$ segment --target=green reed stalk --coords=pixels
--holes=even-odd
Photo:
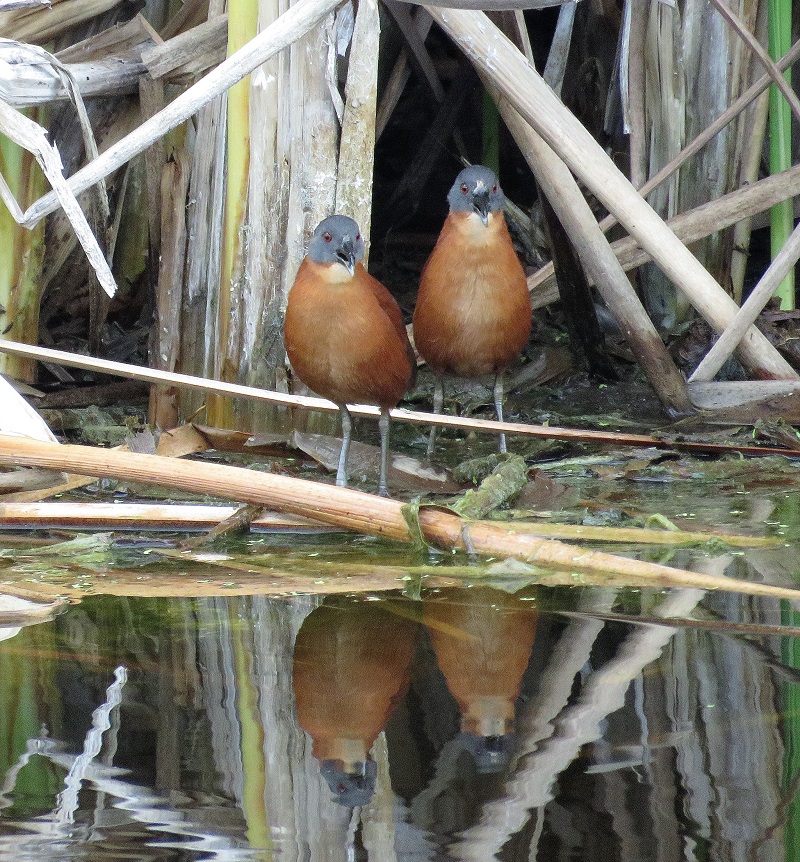
[[[775,174],[790,167],[792,163],[791,124],[791,113],[788,103],[773,84],[770,89],[769,122],[770,148],[770,173]],[[791,48],[792,0],[769,0],[768,12],[769,20],[769,54],[775,60],[779,59]],[[771,254],[773,259],[783,247],[794,227],[792,198],[771,208]],[[776,292],[782,309],[791,309],[795,308],[794,283],[793,271],[783,281]],[[788,69],[784,74],[789,82],[792,74]]]

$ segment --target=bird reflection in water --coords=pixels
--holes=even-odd
[[[471,753],[479,772],[497,772],[504,768],[513,750],[515,704],[530,657],[536,631],[538,612],[531,604],[499,590],[475,586],[475,588],[446,591],[423,601],[423,619],[440,668],[461,713],[461,745]]]
[[[299,724],[313,739],[313,755],[321,762],[321,772],[338,802],[349,807],[366,804],[374,791],[377,767],[368,752],[408,688],[410,666],[414,651],[417,623],[392,613],[378,603],[335,600],[325,603],[306,617],[297,636],[294,652],[294,687]]]

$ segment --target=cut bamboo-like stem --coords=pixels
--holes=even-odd
[[[736,348],[747,329],[754,323],[785,277],[793,268],[800,257],[800,225],[798,225],[762,277],[754,288],[729,326],[714,344],[689,379],[692,382],[711,381]]]
[[[0,500],[0,521],[5,529],[11,528],[40,529],[56,527],[66,529],[118,530],[123,529],[140,530],[194,531],[210,529],[234,515],[238,510],[233,506],[184,503],[103,503],[56,501],[34,502],[7,502],[4,495]],[[781,539],[720,532],[692,531],[629,527],[607,527],[592,525],[558,524],[534,521],[514,521],[506,524],[508,528],[533,536],[576,542],[639,544],[660,546],[697,545],[712,541],[723,542],[732,547],[757,548],[774,548],[785,544]],[[249,525],[254,530],[289,532],[317,532],[330,530],[328,526],[304,517],[262,511]]]
[[[352,217],[360,226],[363,233],[368,231],[372,216],[372,195],[377,95],[377,84],[380,24],[377,0],[359,0],[349,58],[346,92],[346,102],[343,117],[337,176],[335,211]],[[365,249],[365,266],[369,253],[368,244]]]
[[[401,502],[344,488],[223,465],[162,459],[157,456],[56,444],[0,435],[0,463],[23,466],[30,465],[69,470],[79,468],[100,476],[149,482],[200,494],[214,494],[239,501],[265,505],[282,512],[309,517],[331,525],[407,543],[413,541],[413,534],[404,516],[405,508]],[[515,529],[484,521],[469,522],[435,508],[422,508],[418,513],[419,528],[425,541],[442,548],[466,550],[479,555],[517,558],[532,565],[569,573],[578,586],[582,575],[609,573],[620,579],[645,580],[655,586],[699,586],[697,573],[591,550],[521,533]],[[724,577],[704,576],[701,589],[734,589],[748,594],[800,600],[800,590],[740,581],[732,582]]]
[[[733,452],[755,455],[779,454],[784,455],[800,455],[800,450],[781,449],[755,446],[735,446],[689,441],[674,441],[654,436],[615,431],[608,432],[565,428],[435,414],[398,408],[391,411],[391,418],[399,421],[496,433],[504,432],[523,436],[600,443],[616,446],[638,446],[722,454]],[[245,398],[256,399],[294,408],[332,412],[338,412],[338,407],[334,403],[318,397],[293,395],[172,372],[162,371],[40,347],[0,339],[0,352],[8,352],[44,361],[142,380],[155,384],[170,383],[192,389]],[[366,405],[349,405],[352,415],[376,417],[381,413],[377,407]]]

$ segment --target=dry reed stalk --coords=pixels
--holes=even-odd
[[[186,257],[187,232],[186,217],[186,202],[189,183],[190,159],[185,150],[180,150],[162,168],[160,198],[166,204],[161,208],[159,269],[156,290],[156,309],[155,330],[150,347],[150,363],[152,367],[173,372],[178,367],[181,331],[182,292]],[[179,390],[175,387],[151,387],[148,420],[153,427],[172,428],[179,424]]]
[[[649,5],[650,23],[647,47],[649,61],[647,76],[660,84],[659,92],[648,83],[647,115],[652,118],[647,129],[650,171],[654,172],[678,154],[685,140],[691,139],[722,113],[743,88],[740,78],[745,48],[705,0],[687,0],[679,6]],[[673,174],[667,184],[662,184],[647,197],[651,205],[664,218],[714,199],[738,186],[739,136],[733,127],[721,131],[707,148]],[[686,319],[690,311],[688,297],[677,295],[674,287],[660,270],[648,267],[640,274],[648,307],[665,328],[671,329]],[[728,284],[731,235],[713,233],[691,247],[692,251],[720,284]],[[753,0],[732,0],[745,11],[753,6]],[[653,21],[660,25],[657,33]]]
[[[736,446],[680,440],[615,431],[610,432],[563,428],[435,414],[397,408],[390,412],[393,420],[494,433],[504,432],[521,436],[589,442],[617,446],[635,446],[717,454],[736,453],[748,455],[780,454],[790,456],[800,455],[800,450],[754,446]],[[335,414],[338,410],[335,404],[322,398],[288,394],[182,374],[162,371],[23,344],[7,340],[0,340],[0,353],[6,352],[63,365],[93,370],[157,384],[171,384],[202,391],[217,391],[228,396],[259,400],[287,407]],[[765,391],[794,391],[800,384],[796,380],[759,383]],[[350,405],[350,411],[354,416],[379,417],[379,408],[366,405]]]
[[[5,37],[24,42],[39,43],[48,42],[63,32],[82,22],[97,16],[121,4],[121,0],[56,0],[51,7],[39,8],[14,12],[0,12],[0,32]]]
[[[244,250],[244,277],[241,296],[242,310],[241,335],[242,348],[249,356],[240,370],[239,381],[287,392],[285,360],[280,327],[282,321],[285,243],[290,179],[293,168],[290,152],[292,128],[296,114],[291,109],[291,52],[282,52],[269,60],[251,75],[249,92],[251,135],[251,154],[247,195],[247,243]],[[285,412],[261,405],[242,414],[243,405],[237,405],[237,415],[244,426],[251,427],[257,414],[260,422],[275,430],[289,426]],[[289,5],[283,0],[259,0],[257,25],[260,32],[278,19]]]
[[[228,26],[228,18],[226,14],[220,14],[198,25],[167,40],[146,49],[142,53],[141,59],[150,75],[155,79],[165,77],[172,82],[179,80],[182,75],[197,74],[212,66],[224,61]]]
[[[411,74],[410,59],[410,48],[405,44],[383,89],[383,94],[377,110],[376,123],[376,138],[380,138],[402,94],[406,84]],[[414,16],[414,26],[423,45],[432,25],[432,20],[423,7],[417,7]]]
[[[621,52],[620,75],[623,85],[623,114],[625,129],[629,136],[630,166],[631,183],[639,189],[647,179],[647,154],[645,120],[645,67],[644,48],[649,7],[645,4],[630,1],[625,3],[624,12],[626,19],[624,25],[627,50]],[[623,65],[626,55],[628,59],[627,65]]]
[[[786,171],[766,177],[674,217],[666,222],[668,226],[682,242],[688,245],[712,232],[721,230],[769,209],[776,203],[800,194],[800,166],[794,166]],[[623,269],[628,271],[651,260],[651,256],[630,236],[613,242],[610,246]],[[549,263],[528,277],[528,287],[536,297],[551,297],[549,301],[555,301],[559,296],[553,294],[556,285],[553,264]]]
[[[344,488],[222,465],[162,459],[156,456],[49,443],[0,434],[0,463],[71,470],[77,466],[99,476],[155,483],[199,494],[206,493],[261,505],[358,532],[407,543],[413,541],[413,534],[404,516],[405,506],[400,502]],[[618,581],[628,579],[658,587],[692,587],[704,589],[733,589],[744,594],[799,599],[800,590],[706,576],[661,565],[577,547],[529,535],[486,521],[469,522],[435,508],[424,508],[418,511],[418,526],[425,541],[442,548],[464,550],[483,556],[511,557],[535,566],[564,572],[567,582],[580,586],[582,577],[610,574]]]
[[[740,172],[740,186],[751,187],[757,184],[759,175],[769,111],[769,91],[764,91],[748,109],[742,127],[747,130],[743,147],[742,164]],[[752,225],[752,218],[748,216],[736,222],[733,230],[731,260],[730,264],[732,296],[737,303],[741,305],[745,275],[749,254]]]
[[[190,176],[189,199],[192,203],[187,212],[187,232],[186,256],[188,261],[182,298],[180,332],[180,367],[202,375],[213,374],[213,330],[210,325],[216,300],[216,291],[220,283],[223,210],[224,212],[226,100],[221,94],[199,109],[197,120],[197,132],[193,149]],[[191,416],[204,405],[204,399],[185,389],[181,393],[181,413]],[[222,16],[222,2],[211,3],[208,13],[210,22]]]
[[[183,425],[160,437],[155,454],[164,457],[179,457],[207,450],[209,448],[206,438],[189,425]],[[88,485],[96,481],[97,477],[78,474],[70,474],[65,476],[62,474],[61,481],[41,489],[23,490],[2,495],[3,503],[26,504],[35,503]],[[121,451],[127,451],[127,445],[116,447]]]
[[[182,503],[103,503],[56,501],[40,502],[20,502],[10,499],[11,495],[1,495],[0,500],[0,521],[5,527],[83,529],[106,531],[119,529],[196,531],[210,529],[234,515],[239,510],[234,506]],[[747,548],[773,548],[785,545],[782,539],[717,532],[610,527],[514,521],[506,525],[531,536],[576,542],[610,543],[662,546],[694,546],[709,542],[722,542],[732,547]],[[250,523],[252,528],[258,530],[297,532],[316,532],[332,529],[312,519],[262,510]]]
[[[568,168],[542,139],[522,118],[515,109],[484,79],[484,84],[495,100],[505,122],[533,171],[539,185],[550,203],[571,240],[590,281],[594,281],[621,329],[634,355],[643,368],[660,401],[670,413],[691,413],[693,408],[686,392],[684,381],[671,359],[662,340],[641,304],[617,259],[599,228],[590,208]]]
[[[52,0],[0,0],[0,11],[5,12],[10,11],[14,11],[25,8],[38,7],[46,7],[48,8],[52,6]]]
[[[9,527],[32,529],[42,527],[67,529],[118,530],[123,529],[196,531],[211,529],[234,514],[238,507],[216,505],[143,503],[47,502],[20,502],[8,501],[8,495],[1,495],[0,500],[0,522]],[[305,518],[263,511],[251,524],[252,528],[293,532],[311,532],[328,531],[328,527]]]
[[[785,277],[794,267],[800,257],[800,225],[798,225],[752,291],[731,323],[720,336],[689,378],[690,382],[711,381],[735,350],[748,327],[754,323]]]
[[[320,26],[293,44],[290,53],[290,80],[288,84],[291,95],[292,113],[289,119],[289,155],[291,168],[286,235],[287,256],[283,266],[283,295],[287,295],[305,253],[308,238],[318,222],[330,214],[335,204],[338,142],[337,137],[338,120],[330,93],[330,82],[328,78],[328,52],[335,49],[332,43],[334,23],[329,20],[327,30]]]
[[[41,66],[28,66],[23,68],[18,64],[7,64],[0,61],[0,96],[10,105],[16,108],[26,108],[67,100],[71,97],[70,91],[57,71]],[[136,58],[122,57],[79,63],[64,64],[64,70],[73,78],[80,93],[85,98],[128,94],[136,92],[139,80],[146,71],[144,65]]]
[[[763,411],[763,404],[774,401],[780,404],[786,399],[794,399],[800,392],[800,385],[792,381],[722,381],[706,382],[699,381],[687,383],[687,388],[693,403],[699,409],[709,411],[724,411],[729,409],[743,407],[761,402]],[[787,408],[782,406],[779,412],[787,416]]]
[[[372,191],[376,132],[377,84],[380,32],[380,22],[377,0],[359,0],[350,50],[346,88],[346,98],[340,139],[336,188],[335,212],[345,214],[356,220],[367,238],[372,219]],[[369,255],[369,243],[365,239],[365,266]]]

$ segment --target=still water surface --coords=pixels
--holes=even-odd
[[[420,601],[398,595],[273,599],[256,596],[193,599],[89,598],[48,622],[26,627],[0,644],[0,855],[3,859],[438,860],[565,860],[794,859],[798,673],[792,669],[794,639],[704,628],[603,620],[609,611],[643,607],[649,613],[693,614],[693,618],[785,624],[791,611],[775,602],[691,591],[616,593],[599,589],[552,590],[546,599],[530,588],[516,595],[485,587],[432,591]]]

